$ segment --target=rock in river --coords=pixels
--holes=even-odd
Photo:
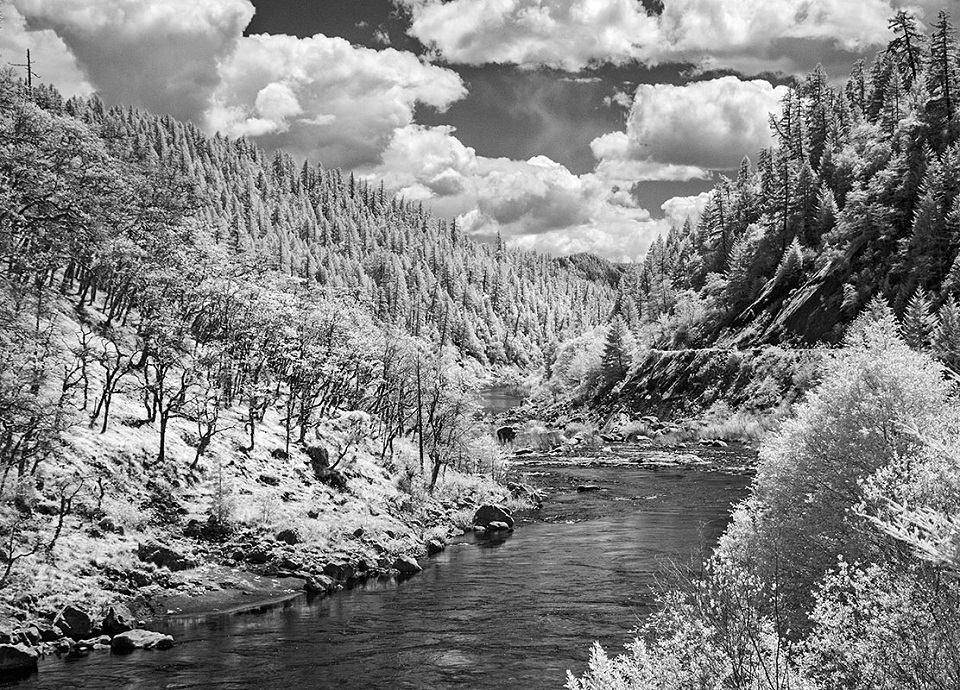
[[[18,644],[0,644],[0,677],[3,674],[11,674],[28,672],[36,670],[39,655],[37,651],[31,648]]]
[[[475,513],[473,520],[474,525],[483,527],[487,527],[493,522],[501,522],[507,524],[508,528],[514,527],[514,520],[509,511],[505,508],[498,506],[488,504],[480,507]]]
[[[82,639],[89,636],[93,629],[93,623],[89,615],[84,611],[73,605],[67,605],[59,615],[54,622],[57,624],[65,635],[75,640]]]
[[[136,621],[129,609],[121,605],[111,606],[101,625],[101,629],[106,635],[114,636],[131,630],[136,627]]]
[[[409,556],[398,556],[393,564],[393,568],[400,572],[402,574],[412,574],[421,572],[422,568],[416,560]]]
[[[156,632],[144,630],[130,630],[114,637],[111,643],[111,648],[113,652],[120,654],[132,652],[136,649],[168,649],[174,645],[173,637]]]

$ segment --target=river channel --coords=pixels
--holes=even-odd
[[[615,651],[630,639],[630,631],[652,608],[651,588],[666,559],[688,560],[701,549],[712,547],[727,522],[731,506],[745,496],[749,477],[716,469],[743,458],[734,451],[710,450],[712,465],[700,467],[650,467],[641,461],[670,456],[627,445],[613,447],[606,460],[535,458],[514,469],[524,480],[546,490],[543,509],[522,517],[515,532],[503,539],[487,540],[464,536],[442,553],[425,561],[424,573],[407,580],[372,582],[327,598],[301,597],[264,612],[171,619],[164,624],[179,642],[174,649],[115,656],[103,651],[75,661],[43,661],[39,674],[12,686],[21,689],[253,689],[336,688],[342,690],[414,688],[441,689],[521,688],[528,690],[564,687],[566,669],[583,672],[594,639]],[[587,484],[599,490],[577,491]]]

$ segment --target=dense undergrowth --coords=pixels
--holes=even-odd
[[[932,356],[909,348],[900,325],[887,307],[877,302],[852,327],[842,348],[825,360],[822,380],[764,445],[751,497],[738,507],[716,553],[705,557],[700,571],[684,573],[682,584],[663,592],[659,612],[646,622],[624,654],[611,658],[599,647],[594,649],[588,673],[567,683],[572,690],[679,688],[949,688],[960,682],[958,624],[960,620],[955,516],[960,508],[960,422],[954,377]]]

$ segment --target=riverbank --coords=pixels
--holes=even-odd
[[[708,549],[727,521],[731,504],[743,498],[750,477],[713,470],[740,462],[735,449],[715,449],[727,455],[710,467],[699,465],[671,468],[580,464],[574,457],[548,458],[554,465],[515,465],[509,475],[542,491],[544,508],[535,512],[515,511],[519,525],[514,532],[493,536],[469,534],[452,538],[446,550],[421,561],[425,571],[411,578],[375,578],[324,597],[304,595],[242,615],[165,615],[158,630],[173,635],[178,644],[171,650],[121,657],[104,651],[67,665],[50,660],[17,690],[81,690],[125,684],[139,688],[200,687],[214,679],[223,686],[254,687],[269,690],[296,687],[345,690],[397,687],[434,688],[438,690],[489,690],[520,686],[534,690],[563,687],[566,670],[583,672],[593,640],[617,648],[629,639],[630,628],[654,606],[650,590],[664,560],[688,561],[705,544]],[[649,451],[630,444],[614,444],[612,453],[628,457]],[[594,485],[599,489],[580,493],[579,485]]]
[[[216,437],[196,467],[187,462],[153,463],[154,434],[132,423],[141,412],[132,398],[117,396],[113,413],[121,421],[105,433],[78,427],[65,452],[92,477],[100,477],[100,491],[92,501],[85,493],[64,517],[60,536],[52,547],[18,559],[0,596],[0,670],[30,669],[45,655],[72,657],[110,646],[120,628],[148,628],[169,616],[221,612],[261,606],[307,591],[322,596],[373,578],[414,574],[422,568],[418,562],[472,525],[475,511],[484,504],[501,504],[514,509],[525,504],[490,475],[467,474],[446,466],[430,493],[413,445],[400,439],[389,458],[380,453],[381,440],[363,413],[352,413],[322,422],[316,446],[287,445],[279,414],[270,409],[259,426],[257,448],[247,449],[238,430]],[[168,457],[191,457],[189,428],[172,422]],[[223,425],[242,430],[240,412],[226,411]],[[341,460],[317,462],[316,447],[330,448]],[[497,469],[500,455],[491,441],[486,467]],[[55,516],[56,504],[40,502],[37,509]],[[123,619],[120,626],[107,626],[110,617]]]

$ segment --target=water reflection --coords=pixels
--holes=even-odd
[[[453,546],[430,561],[424,572],[411,580],[372,582],[330,598],[293,600],[261,614],[172,619],[167,626],[180,643],[173,650],[116,657],[104,652],[72,663],[43,663],[41,673],[15,687],[26,688],[219,688],[340,688],[561,688],[568,668],[582,672],[593,639],[615,649],[628,641],[630,629],[650,610],[652,580],[664,557],[688,558],[702,543],[712,544],[722,530],[731,504],[744,496],[747,478],[692,470],[664,472],[618,467],[538,468],[533,480],[558,489],[543,507],[544,522],[524,522],[513,534],[488,536]],[[577,494],[575,485],[597,483],[604,491]]]

